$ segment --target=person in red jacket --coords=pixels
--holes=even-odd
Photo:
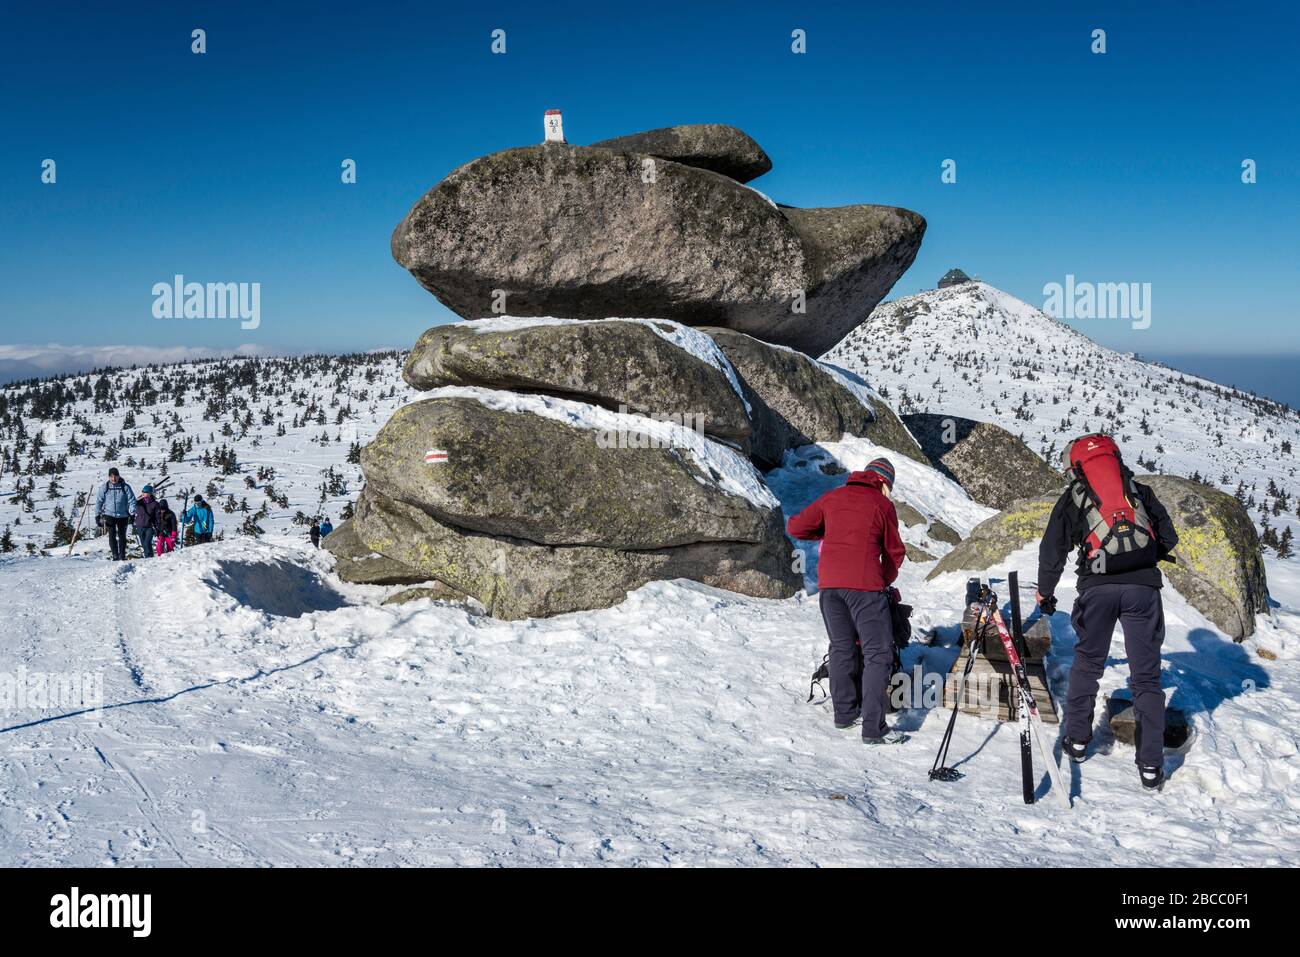
[[[890,497],[895,477],[894,466],[887,458],[876,458],[864,470],[850,473],[846,484],[825,494],[787,522],[787,531],[793,539],[821,541],[818,573],[820,606],[830,643],[828,667],[836,728],[847,729],[861,719],[863,743],[901,743],[907,736],[889,731],[885,722],[887,689],[893,657],[893,632],[890,608],[891,588],[906,552],[899,533],[897,514]]]

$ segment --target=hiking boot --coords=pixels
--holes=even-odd
[[[849,719],[841,719],[837,718],[835,721],[835,728],[838,730],[846,730],[857,726],[860,722],[860,716],[855,716]]]
[[[1165,779],[1163,767],[1159,766],[1139,766],[1140,779],[1145,792],[1158,792],[1162,790]]]
[[[1076,741],[1070,737],[1067,736],[1062,739],[1062,750],[1074,763],[1078,764],[1083,763],[1086,757],[1088,741],[1080,742]]]
[[[868,745],[891,745],[900,744],[909,740],[909,736],[901,732],[894,730],[889,730],[884,735],[877,737],[863,735],[862,740],[863,744]]]

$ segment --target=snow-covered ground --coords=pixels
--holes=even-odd
[[[897,748],[865,749],[854,731],[836,732],[825,704],[806,704],[809,675],[826,646],[814,596],[779,602],[746,598],[688,583],[652,583],[609,610],[505,624],[430,600],[379,607],[383,589],[344,585],[330,573],[330,557],[287,535],[193,547],[159,560],[112,565],[93,555],[0,559],[0,614],[9,624],[0,671],[47,690],[53,674],[102,695],[102,707],[84,714],[66,687],[49,700],[6,709],[0,728],[0,862],[7,864],[1007,864],[1162,865],[1293,864],[1300,860],[1300,787],[1296,757],[1300,726],[1300,577],[1291,564],[1269,566],[1278,624],[1263,619],[1256,637],[1234,645],[1176,595],[1167,595],[1166,684],[1196,729],[1191,748],[1168,757],[1171,779],[1160,797],[1140,794],[1131,749],[1119,744],[1067,774],[1075,807],[1021,804],[1016,728],[961,715],[951,753],[967,777],[954,785],[926,778],[948,715],[916,708],[898,716],[912,740]],[[916,643],[904,656],[905,669],[942,674],[951,664],[965,581],[958,573],[924,584],[925,566],[906,565],[900,587],[917,608],[916,632],[939,629],[933,646]],[[1057,615],[1049,673],[1058,697],[1068,670],[1072,637],[1066,615]],[[805,498],[818,480],[777,474],[773,488]],[[1123,644],[1117,640],[1103,690],[1123,683]],[[845,465],[870,450],[848,439],[840,450]],[[1032,549],[1024,549],[1005,566],[1033,569]]]
[[[1080,768],[1066,767],[1074,808],[1021,804],[1016,728],[962,714],[950,756],[967,775],[955,785],[927,780],[948,713],[916,707],[897,717],[912,739],[898,748],[864,749],[854,731],[836,733],[826,704],[806,703],[809,676],[826,649],[815,595],[765,602],[683,582],[652,583],[607,610],[508,624],[430,600],[382,607],[390,589],[344,585],[293,517],[321,509],[323,473],[332,468],[340,484],[322,495],[334,519],[362,484],[347,449],[369,440],[397,406],[416,396],[400,382],[398,355],[191,363],[112,374],[96,399],[97,375],[62,382],[69,394],[14,409],[19,389],[0,390],[1,524],[10,528],[18,551],[0,557],[0,615],[9,625],[0,648],[0,864],[1047,864],[1124,865],[1295,864],[1300,858],[1300,563],[1269,558],[1269,584],[1277,606],[1248,641],[1234,645],[1176,594],[1166,593],[1165,686],[1195,728],[1190,746],[1168,756],[1169,784],[1159,797],[1141,794],[1130,748],[1099,736],[1102,751]],[[216,512],[225,540],[145,562],[107,563],[105,538],[47,550],[56,507],[75,518],[74,494],[102,476],[108,442],[121,446],[116,461],[136,488],[159,475],[174,441],[190,441],[181,461],[167,464],[175,487],[218,487],[215,503],[247,499],[250,511]],[[966,574],[923,581],[932,564],[906,564],[900,583],[921,637],[904,655],[905,670],[938,678],[952,665]],[[859,438],[800,449],[764,478],[789,514],[883,450]],[[898,499],[964,533],[990,513],[936,471],[898,456]],[[1073,633],[1060,613],[1047,672],[1059,702],[1070,664]],[[44,458],[65,458],[55,495],[31,463],[31,435],[40,433]],[[1102,690],[1123,686],[1123,642],[1117,639]],[[223,478],[210,460],[224,445],[238,452],[239,470]],[[917,525],[904,538],[937,556],[948,549]],[[993,571],[1035,574],[1032,547]],[[237,525],[260,512],[261,537],[239,534]],[[11,499],[34,471],[38,481],[24,502]]]

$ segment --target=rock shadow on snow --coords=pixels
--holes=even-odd
[[[223,559],[218,561],[212,585],[243,605],[277,617],[298,618],[314,612],[336,610],[347,605],[346,600],[311,570],[280,559],[262,562]]]

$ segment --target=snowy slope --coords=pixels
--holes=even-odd
[[[1247,642],[1235,646],[1176,594],[1167,595],[1166,686],[1196,728],[1191,748],[1167,758],[1171,781],[1159,799],[1139,795],[1131,750],[1119,744],[1073,770],[1074,810],[1020,804],[1016,729],[962,715],[951,752],[968,776],[952,786],[926,779],[947,715],[917,707],[898,717],[913,739],[899,749],[869,750],[832,728],[826,705],[807,704],[808,676],[826,649],[815,593],[780,602],[751,599],[680,581],[649,584],[612,609],[526,622],[500,623],[447,603],[378,604],[392,590],[342,584],[292,515],[316,510],[325,468],[337,472],[343,489],[324,496],[334,519],[360,488],[360,469],[344,461],[352,441],[367,442],[397,406],[415,397],[400,381],[400,355],[193,363],[110,375],[113,397],[136,396],[135,428],[123,428],[126,404],[96,407],[94,375],[63,383],[88,395],[62,405],[44,456],[68,456],[58,497],[45,495],[49,475],[37,474],[30,511],[9,494],[29,477],[30,438],[18,458],[23,474],[0,476],[0,525],[10,525],[20,550],[0,558],[0,614],[9,625],[0,653],[0,864],[911,864],[1268,865],[1300,862],[1300,575],[1296,561],[1269,561],[1269,582],[1278,607]],[[108,565],[102,538],[48,556],[25,554],[51,536],[53,511],[105,470],[104,444],[126,440],[117,462],[136,487],[158,475],[173,439],[189,437],[195,444],[170,470],[177,485],[216,484],[251,510],[216,514],[227,540],[153,561]],[[918,634],[937,632],[905,652],[904,667],[934,681],[952,664],[965,575],[923,581],[930,564],[906,564],[901,581]],[[766,482],[790,513],[882,451],[861,438],[793,451]],[[897,457],[900,499],[965,533],[989,513],[935,471]],[[67,695],[14,697],[19,678],[39,688],[85,673],[104,706],[86,715]],[[1057,615],[1049,676],[1060,697],[1074,638],[1066,615]],[[201,460],[225,445],[237,452],[240,470],[224,478]],[[12,463],[17,423],[0,407],[0,449]],[[1117,640],[1103,689],[1124,685],[1123,644]],[[266,505],[260,538],[240,534],[237,525]],[[51,425],[28,405],[21,420],[29,437]],[[1032,548],[993,571],[1033,570]],[[904,537],[936,555],[948,548],[910,529]]]
[[[7,526],[19,551],[47,547],[53,538],[56,508],[76,524],[83,495],[102,484],[108,465],[116,465],[138,494],[144,484],[170,474],[172,482],[162,495],[179,511],[186,488],[204,495],[214,507],[218,534],[236,535],[244,520],[266,506],[266,514],[256,522],[267,534],[306,538],[306,525],[293,523],[296,515],[329,514],[336,525],[344,505],[355,498],[363,483],[359,465],[346,462],[350,446],[369,442],[396,409],[417,396],[400,377],[404,354],[375,353],[344,357],[314,356],[285,359],[229,359],[150,367],[45,381],[40,390],[66,389],[69,401],[50,402],[59,416],[36,414],[29,401],[20,415],[13,411],[21,386],[0,388],[0,448],[9,464],[0,470],[0,530]],[[235,451],[239,470],[225,476],[215,464],[203,464],[223,447]],[[107,537],[78,544],[77,551],[107,554]],[[190,441],[182,462],[167,462],[173,441]],[[25,481],[34,485],[27,504],[14,502],[13,495]],[[33,469],[31,442],[40,437],[42,464]],[[329,468],[337,472],[338,484],[321,492]],[[93,531],[93,514],[87,515],[82,532]],[[102,377],[105,402],[94,396]],[[51,464],[62,459],[66,471],[54,472]],[[283,507],[271,499],[271,493],[288,499]],[[132,426],[124,424],[133,405],[136,409]],[[106,457],[110,444],[118,449],[111,461]],[[57,479],[57,493],[50,494],[49,480]],[[20,422],[25,441],[14,437]],[[11,455],[18,459],[19,473],[14,473]]]
[[[331,575],[327,556],[303,546],[239,539],[116,568],[86,556],[0,559],[0,613],[10,625],[0,657],[2,674],[86,671],[102,675],[104,709],[86,715],[70,704],[7,709],[0,727],[0,862],[7,864],[383,864],[684,864],[1279,865],[1300,861],[1300,783],[1295,762],[1300,723],[1300,604],[1292,600],[1249,642],[1234,646],[1177,596],[1169,596],[1168,684],[1197,729],[1191,749],[1168,758],[1173,777],[1158,799],[1139,794],[1130,748],[1119,746],[1072,770],[1073,810],[1020,803],[1016,729],[962,715],[951,751],[968,777],[949,786],[926,779],[947,715],[918,709],[898,718],[913,739],[897,749],[863,749],[854,732],[834,732],[826,705],[806,704],[807,676],[825,649],[815,595],[781,602],[748,599],[688,583],[653,583],[612,609],[530,622],[499,623],[441,603],[378,607],[379,589],[345,586]],[[935,678],[949,668],[964,585],[959,574],[925,585],[924,566],[907,566],[900,587],[919,607],[918,627],[941,626],[935,645],[908,648],[903,665]],[[1059,615],[1049,671],[1058,694],[1069,663],[1069,619]],[[1123,683],[1119,665],[1105,676],[1106,690]],[[1014,563],[1029,568],[1028,548]]]
[[[1276,403],[1099,346],[1075,330],[1019,300],[984,283],[974,282],[913,295],[880,305],[862,325],[822,357],[864,377],[902,414],[931,411],[995,423],[1018,435],[1056,467],[1066,441],[1089,431],[1108,431],[1118,437],[1130,462],[1139,470],[1201,477],[1231,494],[1242,481],[1257,524],[1266,508],[1273,527],[1297,526],[1300,486],[1294,449],[1300,449],[1300,414]],[[1269,480],[1288,493],[1287,506],[1272,514]]]

